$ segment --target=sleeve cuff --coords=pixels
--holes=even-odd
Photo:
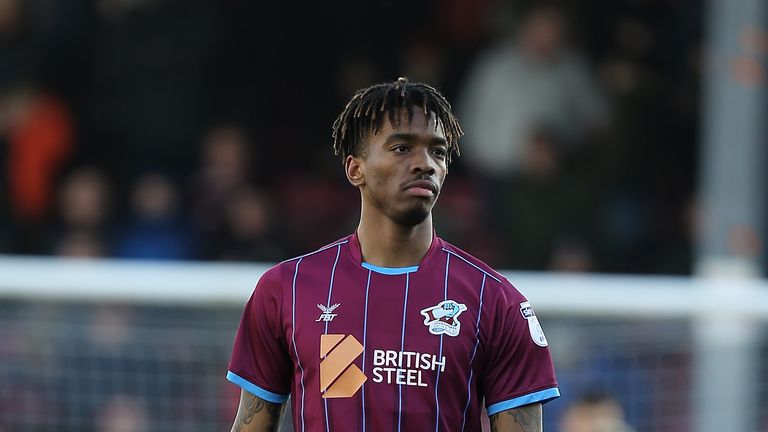
[[[228,371],[226,378],[231,382],[239,386],[245,390],[256,396],[269,402],[280,404],[288,400],[289,395],[283,395],[271,392],[260,387],[232,372]]]
[[[553,387],[521,396],[511,399],[496,403],[487,407],[487,411],[489,416],[502,411],[534,403],[546,403],[560,396],[559,388]]]

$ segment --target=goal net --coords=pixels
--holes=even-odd
[[[153,264],[6,258],[0,259],[0,432],[49,431],[137,432],[142,431],[228,431],[237,408],[239,389],[225,380],[227,362],[242,309],[253,285],[267,266],[199,264]],[[623,407],[628,424],[637,431],[678,432],[705,430],[707,405],[720,400],[749,401],[742,409],[746,425],[730,432],[768,431],[768,344],[766,287],[728,295],[720,316],[726,320],[743,320],[753,337],[735,341],[729,351],[746,353],[740,363],[732,363],[729,356],[707,352],[719,346],[703,333],[701,321],[709,310],[717,319],[717,296],[707,301],[710,290],[694,279],[507,273],[537,309],[551,346],[563,396],[545,407],[545,430],[558,431],[563,412],[582,394],[597,391],[612,395]],[[748,379],[736,387],[720,386],[720,379],[733,381],[731,367],[742,368],[749,367]],[[721,359],[712,377],[705,376],[709,359]]]

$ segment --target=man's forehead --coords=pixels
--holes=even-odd
[[[405,109],[400,109],[399,118],[395,119],[395,125],[390,121],[389,116],[385,116],[378,134],[381,135],[387,135],[395,133],[403,133],[423,135],[427,135],[433,137],[445,138],[445,134],[442,123],[437,118],[434,112],[429,112],[427,117],[419,107],[412,107],[410,113]]]

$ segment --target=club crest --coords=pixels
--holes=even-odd
[[[419,311],[425,318],[424,323],[428,328],[430,333],[437,335],[446,334],[450,336],[458,336],[461,324],[458,319],[459,315],[468,308],[464,304],[460,304],[452,300],[445,300],[434,306]]]

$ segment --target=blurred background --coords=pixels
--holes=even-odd
[[[331,124],[355,89],[404,76],[436,85],[450,101],[466,133],[435,212],[437,233],[506,273],[537,306],[552,345],[564,397],[546,406],[546,429],[565,432],[672,431],[768,431],[768,290],[765,286],[767,130],[768,7],[763,0],[585,0],[578,2],[491,0],[347,1],[283,3],[229,0],[0,0],[0,417],[1,432],[50,430],[115,432],[229,429],[240,391],[225,381],[226,364],[243,303],[266,265],[313,250],[353,231],[359,218],[358,193],[347,182],[331,146]],[[195,281],[186,276],[201,268],[210,270]],[[200,291],[184,291],[197,281]]]

